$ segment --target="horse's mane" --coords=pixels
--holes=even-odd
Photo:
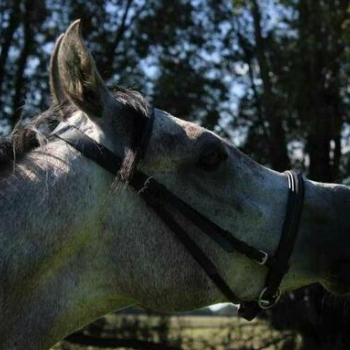
[[[50,134],[61,121],[70,117],[77,109],[73,106],[52,106],[49,109],[35,117],[28,123],[18,123],[10,135],[0,139],[0,171],[5,169],[9,165],[18,160],[24,155],[43,144],[48,138]],[[148,103],[141,94],[135,91],[119,87],[112,93],[122,107],[120,112],[128,121],[128,132],[130,135],[130,146],[128,147],[120,173],[122,179],[126,181],[130,176],[134,169],[134,162],[147,122],[147,118],[150,108]]]

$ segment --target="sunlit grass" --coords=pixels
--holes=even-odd
[[[103,337],[125,338],[123,339],[131,338],[156,342],[166,341],[170,344],[175,344],[185,350],[204,350],[208,349],[223,350],[241,350],[246,349],[253,350],[278,350],[283,348],[288,342],[288,349],[298,349],[301,344],[301,338],[295,333],[288,331],[276,331],[270,328],[267,322],[261,320],[250,322],[245,321],[237,317],[184,316],[153,316],[141,315],[137,316],[131,315],[112,314],[105,317],[101,333]],[[63,342],[54,347],[55,350],[80,350],[88,348]],[[88,347],[89,350],[96,350],[99,348]]]

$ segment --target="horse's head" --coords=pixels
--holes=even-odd
[[[171,230],[127,183],[133,174],[137,152],[145,151],[145,155],[137,168],[163,184],[176,195],[207,218],[251,246],[273,254],[278,246],[287,203],[287,178],[252,161],[231,144],[214,133],[198,125],[178,119],[161,110],[155,110],[155,119],[147,150],[138,150],[151,108],[140,94],[121,88],[111,93],[101,78],[93,60],[82,40],[79,22],[75,22],[57,42],[51,62],[51,92],[55,103],[65,109],[73,106],[76,112],[67,120],[100,144],[105,146],[124,159],[120,176],[116,179],[107,171],[95,164],[101,182],[105,184],[106,193],[100,193],[96,195],[100,209],[96,218],[100,223],[97,227],[99,240],[95,243],[102,249],[95,259],[100,262],[93,265],[98,278],[108,278],[113,288],[129,302],[160,310],[173,310],[194,308],[227,300],[174,236]],[[237,252],[228,253],[214,243],[186,218],[174,211],[166,199],[162,204],[175,218],[204,252],[214,263],[220,275],[241,300],[256,299],[263,287],[267,269]],[[282,284],[282,290],[292,289],[318,280],[317,267],[310,265],[311,256],[293,256],[292,268]]]

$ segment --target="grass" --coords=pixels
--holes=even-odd
[[[282,332],[271,329],[266,321],[257,320],[259,321],[248,322],[236,317],[224,317],[196,316],[190,315],[186,316],[142,315],[134,315],[112,314],[88,327],[87,332],[96,336],[107,338],[132,339],[136,339],[176,345],[185,350],[263,350],[280,350],[284,349],[295,350],[299,348],[301,344],[301,339],[297,334],[287,331]],[[66,342],[62,342],[56,345],[52,350],[97,350],[98,348],[73,345]],[[127,348],[118,348],[126,350]]]

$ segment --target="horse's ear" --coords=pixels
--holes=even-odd
[[[54,53],[52,61],[57,60],[57,63],[53,65],[59,69],[52,74],[53,82],[51,85],[54,97],[58,100],[67,96],[77,107],[85,112],[90,116],[101,117],[108,102],[113,99],[111,95],[98,72],[93,59],[83,41],[81,33],[81,27],[80,20],[73,23],[56,45],[57,49],[56,58]]]
[[[58,54],[60,46],[62,40],[64,35],[62,34],[57,40],[54,47],[53,53],[51,57],[50,64],[50,91],[53,104],[62,107],[70,103],[62,87],[59,74],[58,63]]]

